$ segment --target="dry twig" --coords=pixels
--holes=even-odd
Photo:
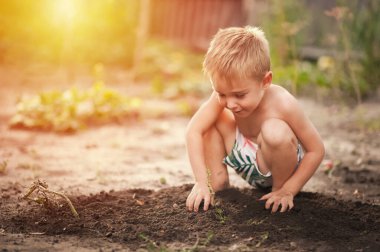
[[[21,198],[24,199],[28,199],[36,202],[40,204],[45,204],[43,205],[48,206],[55,203],[57,206],[57,203],[53,200],[48,197],[48,194],[51,194],[62,197],[68,204],[72,213],[75,217],[79,217],[79,215],[76,210],[72,203],[68,197],[62,193],[49,190],[48,191],[48,187],[47,183],[38,179],[39,180],[35,181],[29,189],[27,193]],[[31,200],[30,195],[34,192],[36,192],[40,197],[35,198]]]

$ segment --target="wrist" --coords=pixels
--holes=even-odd
[[[299,190],[296,190],[298,189],[292,187],[285,184],[284,184],[282,188],[282,189],[293,196],[293,197],[297,195],[295,194],[298,194]]]

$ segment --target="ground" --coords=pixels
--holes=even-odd
[[[320,132],[327,150],[325,162],[334,163],[331,173],[325,173],[326,165],[322,165],[295,200],[295,209],[283,214],[271,214],[257,199],[265,193],[249,186],[230,170],[232,188],[216,194],[217,205],[206,212],[194,213],[185,211],[185,201],[193,182],[192,172],[187,160],[183,134],[189,118],[181,115],[173,105],[174,101],[150,97],[144,91],[145,85],[132,84],[128,73],[120,69],[108,69],[107,82],[122,93],[143,95],[150,111],[138,119],[128,120],[122,123],[91,127],[75,134],[59,134],[48,132],[9,129],[7,122],[14,112],[17,98],[23,93],[35,93],[55,87],[66,88],[68,82],[83,87],[90,85],[92,80],[89,71],[78,69],[67,72],[62,70],[44,66],[24,67],[3,66],[0,71],[0,162],[7,161],[7,169],[0,174],[0,248],[4,251],[105,251],[147,250],[152,251],[223,251],[227,250],[246,251],[380,251],[380,131],[370,125],[380,117],[380,107],[378,102],[367,102],[356,108],[349,108],[341,104],[330,103],[326,105],[311,99],[300,98],[300,102]],[[61,200],[58,205],[42,206],[34,202],[20,199],[37,179],[45,180],[50,189],[68,195],[79,214],[78,218],[74,217],[66,201]],[[199,99],[194,101],[195,107],[200,103]]]

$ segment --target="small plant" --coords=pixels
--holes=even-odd
[[[48,187],[47,183],[38,179],[38,180],[34,182],[30,188],[29,187],[28,192],[21,198],[24,199],[31,200],[49,209],[59,206],[60,206],[58,201],[53,197],[51,197],[51,195],[55,196],[59,196],[63,198],[67,203],[68,204],[73,215],[78,219],[79,215],[68,197],[62,193],[57,192],[49,190],[48,191]],[[35,192],[37,196],[34,198],[30,198],[30,196]]]
[[[228,218],[225,214],[223,209],[219,207],[215,207],[215,209],[214,213],[216,218],[221,224],[225,224],[228,219]]]
[[[5,174],[5,173],[7,170],[8,165],[8,161],[4,160],[0,163],[0,174]]]
[[[247,224],[250,225],[259,225],[266,221],[267,220],[267,216],[266,218],[260,220],[260,219],[253,218],[253,219],[248,220]]]
[[[147,242],[147,250],[150,251],[154,252],[158,251],[161,252],[165,252],[169,250],[165,248],[158,245],[157,242],[154,241],[147,237],[145,234],[142,233],[138,235],[139,237],[140,238],[146,242]]]
[[[255,247],[258,248],[262,245],[262,243],[266,241],[269,237],[269,232],[265,232],[259,237],[261,238],[259,242],[257,243]]]
[[[41,168],[41,166],[37,164],[29,163],[19,163],[17,166],[18,169],[30,170],[34,171],[42,169]]]
[[[5,174],[7,168],[8,162],[4,160],[4,162],[3,160],[0,164],[0,174]]]
[[[195,243],[191,248],[187,249],[187,248],[180,251],[187,252],[194,252],[201,251],[205,249],[212,239],[214,235],[212,232],[208,232],[205,241],[201,243],[197,233],[197,238]]]
[[[214,206],[215,204],[215,193],[212,187],[211,180],[211,171],[208,167],[207,169],[207,184],[209,191],[211,195],[211,205]]]
[[[114,90],[108,88],[101,82],[97,82],[92,87],[87,90],[80,90],[74,87],[68,90],[61,92],[57,91],[47,92],[43,92],[35,96],[21,98],[17,105],[17,112],[11,119],[9,125],[14,128],[22,128],[61,132],[74,132],[84,128],[91,124],[102,124],[115,121],[117,122],[125,118],[132,117],[138,115],[138,110],[141,104],[141,100],[137,98],[131,98],[120,94]]]
[[[149,40],[143,54],[142,60],[137,69],[135,77],[137,81],[151,82],[151,92],[156,95],[167,98],[177,98],[183,96],[184,94],[203,95],[209,91],[210,86],[202,73],[201,68],[202,70],[203,53],[196,53],[173,44],[156,40]]]
[[[159,179],[161,185],[166,185],[167,183],[166,179],[164,178],[166,177],[160,177],[160,181]]]

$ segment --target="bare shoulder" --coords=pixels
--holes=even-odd
[[[188,130],[192,129],[200,132],[204,132],[216,122],[219,116],[223,110],[223,108],[220,104],[215,93],[216,92],[213,92],[207,101],[204,102],[196,112],[191,119],[188,125]]]
[[[298,102],[296,98],[288,91],[284,88],[278,85],[272,84],[270,88],[270,99],[272,104],[276,104],[276,108],[284,113],[300,109],[299,103]]]

